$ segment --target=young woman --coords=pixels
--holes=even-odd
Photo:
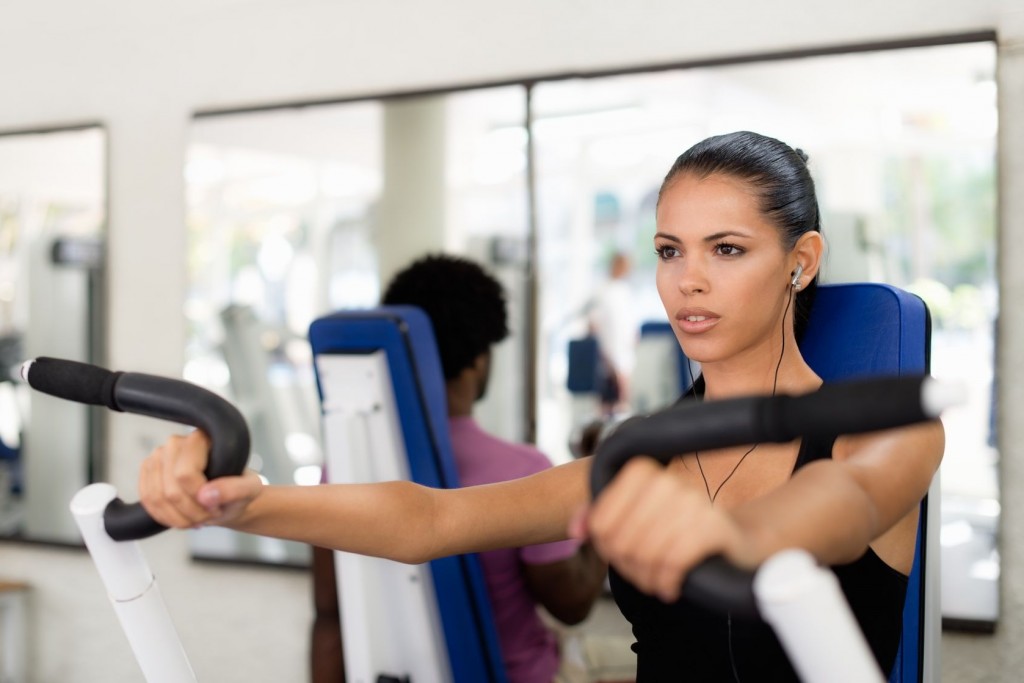
[[[208,445],[202,432],[173,438],[145,461],[139,484],[143,505],[159,522],[180,528],[213,523],[248,532],[414,563],[445,555],[540,543],[572,537],[589,538],[612,567],[614,597],[635,628],[639,680],[796,680],[783,652],[767,627],[741,624],[677,600],[688,569],[709,555],[722,554],[741,566],[752,567],[781,548],[802,547],[836,571],[882,668],[891,668],[898,643],[904,592],[913,557],[919,505],[939,464],[944,445],[941,424],[936,423],[836,439],[833,443],[757,444],[711,452],[681,453],[669,468],[635,457],[593,504],[588,495],[589,459],[583,459],[516,481],[452,490],[432,490],[408,482],[316,487],[263,486],[254,474],[206,482],[202,474]],[[817,201],[804,154],[776,140],[746,131],[707,139],[678,157],[660,189],[654,247],[659,257],[656,286],[685,354],[702,364],[695,391],[703,401],[742,395],[810,392],[823,383],[800,355],[795,340],[812,301],[823,250]]]

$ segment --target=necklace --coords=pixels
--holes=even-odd
[[[744,453],[726,477],[716,488],[713,494],[710,489],[709,483],[703,470],[699,456],[699,451],[695,452],[696,461],[706,489],[709,500],[713,505],[716,500],[717,496],[725,484],[731,479],[747,456],[757,448],[760,444],[754,444],[751,448]]]

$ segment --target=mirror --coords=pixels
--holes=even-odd
[[[43,355],[101,364],[103,356],[102,294],[104,242],[106,215],[106,135],[102,128],[96,126],[73,129],[0,134],[0,537],[58,544],[80,544],[79,533],[66,507],[77,490],[99,478],[103,422],[97,410],[30,391],[15,380],[21,361]]]
[[[824,282],[881,281],[915,292],[927,302],[932,316],[932,375],[969,386],[969,408],[945,415],[946,449],[941,470],[941,601],[945,627],[992,631],[999,614],[999,455],[995,429],[995,331],[999,308],[996,274],[996,47],[991,41],[539,83],[533,95],[540,253],[542,338],[551,342],[540,358],[539,439],[542,450],[554,450],[577,419],[576,405],[567,389],[566,347],[580,333],[588,300],[608,277],[609,255],[621,250],[633,257],[629,301],[640,322],[665,320],[654,285],[655,257],[651,242],[657,189],[674,156],[708,135],[744,129],[768,134],[807,150],[817,187],[827,250],[822,276]]]
[[[418,97],[321,105],[199,117],[192,125],[186,165],[189,281],[186,309],[189,331],[185,377],[235,401],[249,422],[254,442],[250,466],[274,484],[317,484],[321,481],[320,418],[307,332],[313,319],[337,309],[378,305],[382,284],[413,255],[443,248],[466,254],[490,265],[509,291],[514,315],[520,314],[524,276],[522,256],[527,214],[525,163],[525,88],[515,86]],[[516,336],[495,349],[501,365],[479,417],[497,434],[520,439],[524,401],[522,363],[508,358],[522,351],[524,325],[515,323]],[[309,562],[309,547],[210,528],[190,532],[193,554],[196,558],[298,565]]]
[[[225,396],[239,407],[250,427],[253,445],[249,463],[268,483],[312,485],[321,481],[318,401],[306,333],[311,320],[331,307],[373,305],[379,296],[376,253],[369,233],[372,209],[380,193],[380,106],[376,102],[199,118],[192,125],[186,163],[188,242],[187,344],[184,377]],[[248,561],[300,566],[309,563],[309,546],[206,527],[189,533],[193,557],[210,560]]]

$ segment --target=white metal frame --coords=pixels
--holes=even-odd
[[[70,508],[136,658],[148,683],[180,683],[195,682],[196,678],[162,598],[159,588],[137,541],[113,541],[105,530],[103,516],[108,504],[118,496],[115,487],[106,483],[96,483],[81,489],[71,501]]]
[[[346,677],[350,683],[376,683],[378,675],[407,676],[416,683],[443,683],[453,680],[429,564],[411,565],[349,553],[335,552],[338,592],[345,652]],[[355,483],[409,479],[409,469],[385,352],[380,350],[367,354],[327,354],[316,357],[322,395],[324,441],[328,475],[330,483]]]

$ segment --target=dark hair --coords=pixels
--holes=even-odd
[[[471,366],[477,357],[508,336],[506,299],[501,284],[476,263],[460,257],[437,254],[419,259],[394,276],[387,288],[382,300],[384,305],[410,305],[420,307],[431,320],[446,380],[453,379],[463,370]]]
[[[779,140],[748,131],[742,131],[708,138],[696,144],[679,156],[668,172],[659,190],[658,200],[678,176],[688,173],[702,179],[718,173],[746,182],[758,197],[762,213],[778,228],[784,247],[791,250],[801,235],[811,231],[821,232],[821,223],[814,183],[807,165],[808,156],[801,150],[793,148]],[[794,324],[797,340],[803,335],[816,293],[818,276],[798,292],[795,301]]]

